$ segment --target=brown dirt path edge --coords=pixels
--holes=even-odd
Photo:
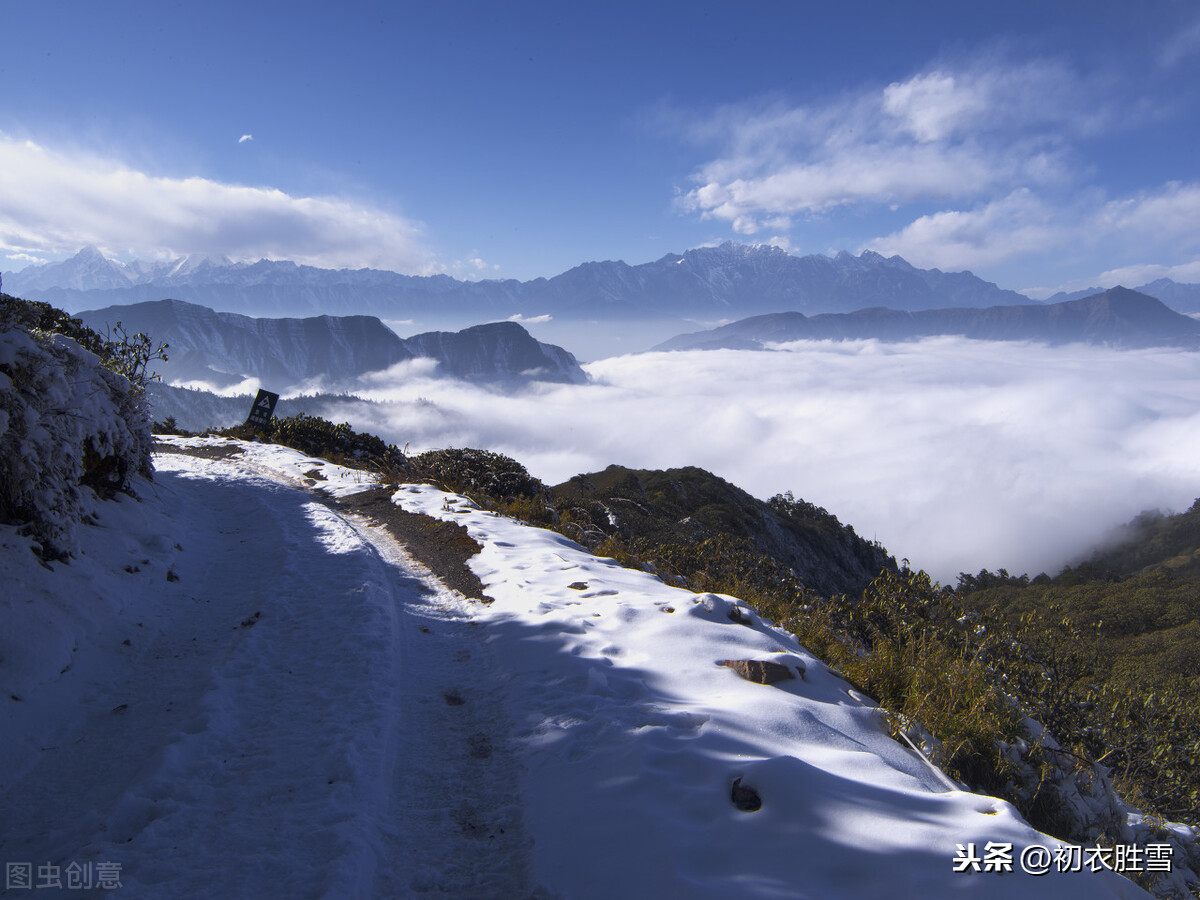
[[[470,537],[465,527],[401,509],[391,499],[396,488],[379,487],[339,500],[331,499],[318,493],[326,503],[338,510],[361,515],[382,526],[416,558],[448,586],[467,597],[487,602],[492,600],[483,594],[483,586],[479,579],[467,566],[467,560],[481,551],[482,547]],[[196,447],[177,447],[156,441],[153,450],[212,459],[232,458],[242,453],[237,446]]]
[[[486,602],[492,601],[484,595],[481,580],[467,567],[467,561],[483,549],[470,535],[464,526],[404,510],[391,501],[395,488],[376,488],[341,499],[328,501],[336,509],[361,515],[382,526],[416,558],[448,586],[468,597]]]

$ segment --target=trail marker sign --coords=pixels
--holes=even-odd
[[[265,390],[260,389],[253,404],[245,424],[253,425],[262,428],[269,426],[279,395]]]

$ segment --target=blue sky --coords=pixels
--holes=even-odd
[[[1200,8],[1190,2],[825,3],[443,3],[9,2],[3,4],[5,47],[0,59],[0,268],[64,258],[88,243],[122,259],[198,254],[489,278],[551,276],[585,260],[621,258],[633,264],[725,239],[775,243],[797,254],[871,250],[950,270],[969,269],[1004,286],[1033,292],[1168,277],[1200,283]]]

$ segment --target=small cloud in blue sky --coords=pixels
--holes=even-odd
[[[1095,133],[1111,118],[1094,85],[1060,63],[1045,61],[1009,63],[1002,60],[979,62],[957,69],[946,66],[922,72],[904,81],[874,87],[818,105],[775,105],[759,108],[736,103],[691,126],[692,137],[721,144],[722,154],[700,166],[692,178],[696,185],[680,197],[679,206],[704,218],[727,221],[736,233],[754,234],[763,229],[784,229],[794,217],[812,217],[850,206],[894,206],[927,201],[974,201],[1006,194],[1021,186],[1056,186],[1077,178],[1069,137]]]
[[[254,140],[253,135],[248,133],[242,135],[238,140],[238,144],[249,142]]]
[[[1200,16],[1197,16],[1188,26],[1179,30],[1169,39],[1159,54],[1159,62],[1161,66],[1169,68],[1177,65],[1189,57],[1200,55]]]
[[[489,277],[501,270],[501,265],[488,262],[482,258],[473,250],[473,255],[465,259],[458,259],[446,264],[440,264],[437,268],[440,273],[464,280],[473,281]]]
[[[37,265],[47,263],[48,259],[44,257],[21,252],[6,253],[5,258],[14,262],[22,262],[31,265]]]

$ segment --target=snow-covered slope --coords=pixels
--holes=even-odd
[[[923,760],[886,737],[877,709],[785,635],[727,596],[692,594],[592,555],[563,537],[481,511],[463,498],[420,485],[402,486],[393,499],[400,507],[462,524],[483,549],[470,563],[493,603],[471,602],[444,587],[380,530],[322,503],[318,495],[360,491],[364,476],[275,446],[171,437],[142,499],[97,505],[71,565],[41,566],[12,527],[0,526],[0,552],[8,590],[0,601],[0,718],[0,856],[10,862],[57,866],[116,864],[127,897],[555,897],[572,898],[1133,897],[1145,894],[1111,872],[1022,873],[1023,848],[1058,845],[1030,828],[1003,802],[950,788]],[[955,872],[972,848],[982,860],[989,842],[1012,849],[1013,871]],[[747,681],[723,661],[771,662],[793,675],[772,685]]]
[[[62,335],[36,335],[20,325],[0,320],[0,521],[25,521],[47,555],[73,552],[75,523],[81,518],[85,494],[125,490],[138,469],[148,469],[151,435],[149,412],[144,397],[125,377],[102,366],[98,357]]]

